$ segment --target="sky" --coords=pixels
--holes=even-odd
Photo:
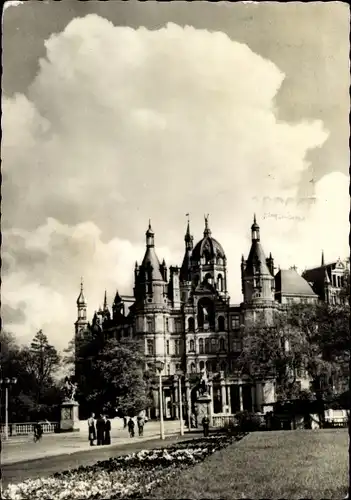
[[[63,350],[73,336],[80,279],[83,275],[89,318],[102,303],[105,288],[110,305],[117,290],[122,294],[132,294],[135,261],[141,262],[145,249],[145,231],[151,218],[158,257],[169,265],[180,265],[184,252],[185,214],[189,213],[195,243],[203,236],[204,214],[208,214],[212,235],[223,245],[228,261],[228,285],[232,303],[241,303],[240,255],[247,257],[250,246],[250,228],[255,211],[261,230],[261,240],[267,256],[271,251],[278,269],[295,265],[300,271],[319,264],[322,248],[327,262],[349,256],[349,7],[341,2],[292,3],[122,2],[82,2],[63,0],[59,2],[9,2],[3,14],[2,189],[2,315],[4,328],[14,333],[20,343],[28,343],[40,327],[56,347]]]

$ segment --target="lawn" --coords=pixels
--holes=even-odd
[[[154,489],[148,498],[161,499],[173,498],[204,499],[266,498],[275,499],[287,498],[292,499],[308,498],[313,499],[343,499],[347,493],[349,480],[348,433],[346,429],[334,429],[336,430],[258,432],[250,434],[239,442],[219,451],[205,460]]]

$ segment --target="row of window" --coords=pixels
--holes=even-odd
[[[218,344],[218,339],[214,338],[210,339],[204,339],[200,338],[198,341],[199,349],[199,354],[203,354],[214,353],[218,351],[226,351],[226,342],[224,338],[220,338]],[[232,339],[232,352],[240,352],[242,348],[242,344],[240,339]],[[195,353],[196,349],[195,341],[192,338],[189,343],[189,352]]]
[[[200,360],[199,364],[199,371],[201,372],[206,366],[206,370],[209,372],[226,371],[227,369],[227,364],[224,360],[219,363],[215,360],[209,360],[205,362]],[[189,368],[190,373],[197,373],[198,371],[194,362],[190,363]]]
[[[147,342],[147,354],[150,355],[154,355],[155,353],[155,344],[154,339],[148,339]],[[172,353],[172,354],[176,355],[180,355],[181,351],[181,346],[180,342],[182,342],[178,339],[176,339],[172,342],[174,342],[174,349]],[[166,354],[170,356],[171,352],[170,346],[171,348],[170,340],[166,340]]]
[[[343,285],[343,277],[339,275],[335,275],[333,274],[331,275],[332,281],[332,286],[337,288],[341,288]]]
[[[152,334],[155,330],[155,323],[153,318],[147,318],[147,332]],[[182,323],[181,319],[174,319],[174,330],[176,334],[182,332]],[[217,323],[219,331],[225,331],[225,318],[219,315]],[[188,320],[188,332],[195,332],[195,321],[193,317],[189,317]],[[231,318],[231,323],[232,329],[236,329],[240,327],[240,322],[238,316]],[[170,330],[170,323],[169,318],[166,318],[166,331],[169,332]]]

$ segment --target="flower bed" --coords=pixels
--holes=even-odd
[[[155,486],[169,479],[181,469],[186,468],[202,461],[208,456],[240,439],[243,435],[231,436],[224,434],[206,438],[200,438],[181,442],[163,449],[146,450],[98,462],[92,466],[81,467],[53,475],[49,477],[32,480],[27,480],[18,484],[10,484],[2,494],[2,498],[14,500],[33,499],[50,500],[54,498],[62,500],[79,499],[100,499],[141,498]]]

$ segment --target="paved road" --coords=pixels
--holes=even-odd
[[[13,463],[3,464],[1,468],[3,488],[6,488],[9,483],[17,483],[29,478],[44,477],[54,473],[81,466],[92,465],[100,460],[105,460],[119,455],[123,455],[144,449],[152,449],[158,447],[163,447],[177,441],[191,439],[198,436],[198,434],[189,433],[182,437],[175,435],[166,437],[164,441],[157,439],[150,439],[146,441],[141,441],[137,438],[131,439],[129,443],[112,445],[107,447],[94,447],[91,449],[77,452],[73,454],[65,454],[37,459],[19,463]]]

